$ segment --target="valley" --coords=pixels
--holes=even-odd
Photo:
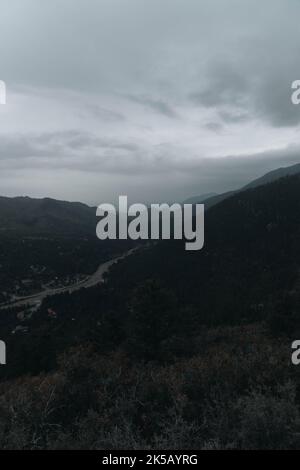
[[[72,293],[80,289],[87,289],[95,286],[103,282],[105,277],[113,265],[126,258],[135,252],[138,248],[132,248],[123,254],[110,260],[100,264],[97,270],[91,275],[78,282],[63,287],[55,288],[48,288],[36,294],[30,295],[23,297],[15,297],[13,301],[6,303],[0,305],[0,310],[22,307],[30,307],[35,306],[37,309],[45,298],[65,293]]]
[[[47,287],[15,299],[0,311],[0,333],[6,348],[6,365],[0,368],[0,415],[6,431],[0,438],[3,446],[29,448],[128,448],[175,449],[214,448],[221,449],[298,448],[300,423],[300,369],[291,362],[291,344],[300,337],[300,301],[299,280],[300,258],[300,175],[294,174],[232,194],[206,210],[204,248],[200,251],[188,252],[182,240],[165,240],[140,247],[112,244],[86,237],[52,236],[30,239],[20,237],[1,239],[2,281],[6,290],[11,280],[26,279],[31,265],[34,278]],[[38,442],[33,444],[32,435],[38,436]],[[70,282],[60,286],[67,275]]]

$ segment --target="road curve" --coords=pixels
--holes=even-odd
[[[61,288],[53,289],[47,289],[37,294],[30,296],[23,297],[19,298],[8,304],[0,304],[0,310],[22,306],[29,305],[35,305],[40,302],[47,297],[64,293],[71,293],[83,288],[89,288],[101,283],[104,281],[104,275],[108,272],[112,265],[113,265],[119,261],[124,259],[133,253],[139,248],[136,247],[131,249],[123,254],[104,263],[100,264],[98,268],[95,273],[90,276],[82,281],[73,285]]]

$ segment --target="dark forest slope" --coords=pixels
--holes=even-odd
[[[0,197],[0,233],[15,232],[20,232],[23,234],[49,233],[54,234],[63,234],[94,233],[96,221],[95,209],[81,203],[61,201],[48,198],[42,199],[34,199],[27,197],[20,197],[14,198]]]
[[[290,291],[297,282],[300,266],[300,176],[282,178],[276,182],[238,193],[210,209],[206,214],[205,245],[204,249],[198,252],[188,252],[184,250],[184,244],[180,242],[164,242],[143,253],[139,254],[116,267],[110,282],[125,284],[129,287],[146,279],[154,279],[173,289],[181,303],[194,305],[199,313],[199,319],[210,322],[235,321],[245,317],[255,317],[267,314],[270,306],[286,292]]]

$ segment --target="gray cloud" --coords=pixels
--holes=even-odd
[[[220,133],[223,129],[223,125],[221,123],[217,122],[210,122],[205,125],[206,129],[210,130],[211,131],[216,133]]]
[[[122,113],[103,108],[99,106],[95,105],[87,105],[85,109],[81,112],[83,116],[83,118],[86,114],[86,113],[101,121],[108,121],[113,123],[116,122],[122,122],[126,121],[126,118]]]
[[[103,138],[74,130],[65,132],[34,135],[1,136],[0,145],[0,168],[4,170],[15,168],[22,169],[33,164],[35,168],[64,169],[77,170],[88,172],[141,176],[147,175],[168,174],[171,182],[179,176],[187,177],[199,187],[204,181],[207,189],[218,191],[241,186],[252,178],[279,166],[291,165],[300,161],[300,144],[258,153],[214,158],[203,157],[182,159],[179,155],[174,155],[174,148],[169,144],[153,147],[150,155],[134,143]],[[213,187],[209,188],[210,183]],[[189,187],[186,191],[190,191]]]
[[[239,68],[231,64],[225,63],[219,63],[210,68],[207,73],[207,83],[206,87],[203,91],[191,93],[189,98],[196,103],[208,107],[218,107],[223,105],[234,106],[244,106],[247,97],[249,85],[247,84],[248,78],[239,69]]]
[[[128,96],[129,99],[136,103],[149,108],[155,112],[163,115],[169,118],[174,119],[178,117],[177,113],[176,112],[168,103],[163,101],[159,99],[156,99],[150,98],[146,96]]]
[[[299,24],[300,4],[298,0],[243,0],[184,0],[56,0],[45,2],[34,0],[2,0],[0,22],[1,78],[8,83],[8,105],[0,109],[0,183],[7,194],[25,192],[43,195],[43,191],[62,197],[93,199],[98,187],[109,196],[125,190],[144,200],[152,194],[159,198],[180,198],[195,193],[230,189],[278,165],[293,163],[297,159],[299,139],[300,108],[291,104],[291,83],[299,77],[298,53],[300,37]],[[38,186],[36,170],[43,185]],[[73,194],[72,185],[78,192],[78,198]]]
[[[58,168],[63,167],[87,169],[89,171],[93,171],[98,160],[97,168],[110,159],[113,160],[114,153],[119,155],[121,159],[125,155],[132,156],[139,151],[139,147],[134,143],[118,140],[103,137],[103,138],[76,130],[55,133],[54,132],[36,135],[18,135],[14,136],[10,135],[6,136],[2,135],[0,142],[0,164],[3,168],[18,167],[22,168],[27,163],[23,160],[35,160],[35,168],[37,165],[53,167],[53,165]]]

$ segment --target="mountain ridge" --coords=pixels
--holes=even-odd
[[[295,175],[300,173],[300,163],[291,166],[283,167],[278,168],[266,173],[262,176],[253,180],[239,189],[225,192],[226,193],[217,194],[204,200],[201,195],[193,197],[194,203],[204,203],[207,209],[240,192],[249,189],[258,187],[265,184],[273,182],[283,177]]]
[[[10,197],[0,196],[0,233],[12,233],[14,232],[28,234],[56,234],[60,235],[69,234],[94,234],[97,221],[96,214],[96,207],[92,207],[82,202],[71,202],[48,197],[42,198],[32,198],[28,196],[22,196]],[[287,167],[276,169],[249,183],[240,189],[234,191],[230,191],[220,194],[210,193],[192,197],[183,202],[187,204],[204,203],[207,210],[236,194],[242,191],[260,186],[277,180],[285,176],[295,175],[300,173],[300,163]]]

